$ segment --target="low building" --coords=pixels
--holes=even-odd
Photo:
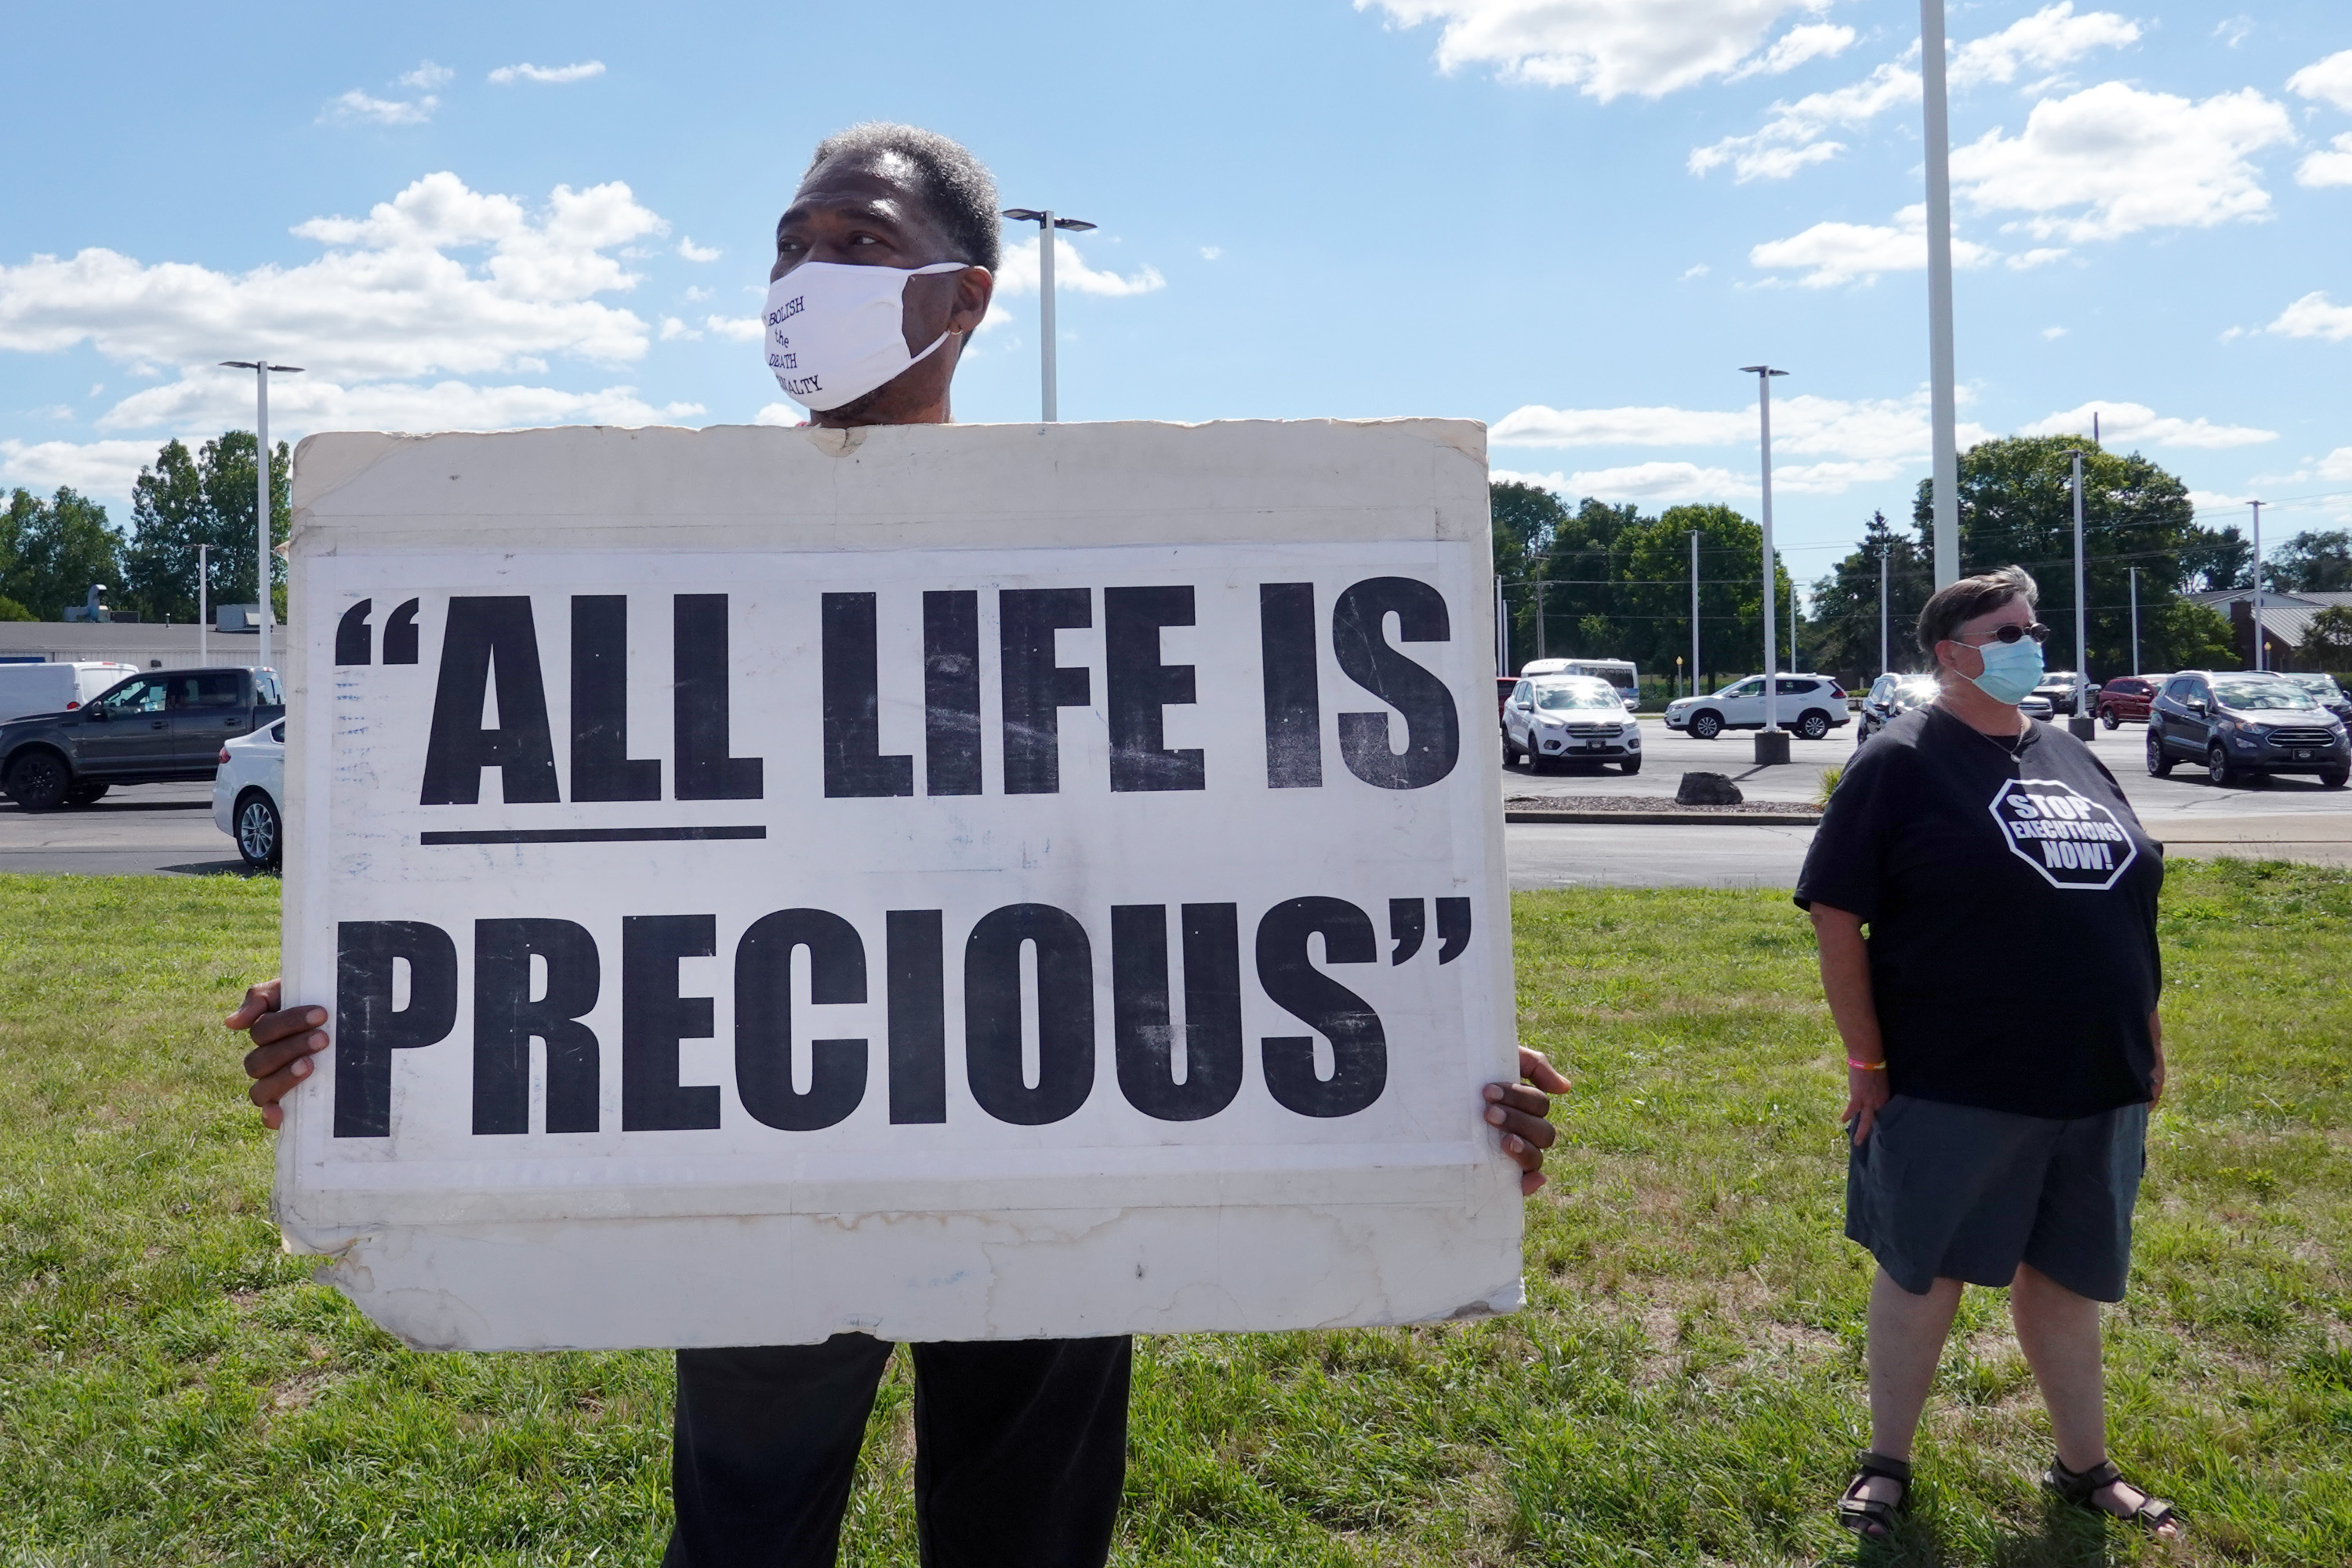
[[[257,661],[258,632],[208,632],[194,624],[172,625],[118,622],[33,622],[0,621],[0,659],[39,658],[60,662],[114,661],[142,668],[188,668],[205,665],[252,667]],[[272,665],[282,668],[282,628],[273,638]]]
[[[2268,588],[2262,593],[2263,667],[2275,670],[2300,670],[2308,667],[2299,651],[2314,617],[2327,607],[2352,606],[2352,591],[2285,592]],[[2189,602],[2210,607],[2229,618],[2241,660],[2246,668],[2255,668],[2254,620],[2254,589],[2241,588],[2201,592],[2183,595]]]

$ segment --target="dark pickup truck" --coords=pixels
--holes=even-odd
[[[158,670],[125,679],[76,710],[28,715],[0,725],[0,787],[21,809],[31,811],[89,805],[113,784],[212,779],[223,744],[283,717],[283,694],[273,671],[241,668]]]

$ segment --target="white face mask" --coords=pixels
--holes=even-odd
[[[804,262],[771,284],[763,314],[766,361],[787,395],[813,411],[830,411],[875,390],[940,348],[948,334],[944,332],[920,352],[910,355],[905,345],[903,292],[909,277],[962,270],[968,263],[946,262],[908,269],[882,266]]]

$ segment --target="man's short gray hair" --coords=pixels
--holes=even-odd
[[[1952,639],[1958,627],[1970,620],[2000,608],[2021,595],[2032,608],[2038,600],[2038,584],[2022,567],[2010,565],[1987,574],[1960,579],[1934,594],[1923,608],[1916,622],[1916,638],[1921,650],[1933,660],[1937,643]]]
[[[997,271],[1003,260],[997,185],[989,171],[967,148],[949,138],[911,125],[867,121],[824,139],[815,149],[803,180],[829,159],[845,156],[875,159],[892,154],[908,160],[917,171],[922,205],[957,253],[950,258]]]

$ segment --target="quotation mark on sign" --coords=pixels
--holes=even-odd
[[[1393,944],[1391,965],[1402,965],[1416,955],[1423,945],[1425,932],[1425,900],[1419,899],[1391,899],[1390,903],[1390,931]],[[1465,897],[1449,897],[1434,900],[1440,944],[1438,961],[1441,965],[1452,963],[1466,946],[1472,929],[1471,900]]]
[[[346,611],[338,623],[334,646],[334,663],[339,666],[369,664],[373,661],[373,629],[369,624],[373,599],[362,599]],[[382,662],[388,664],[415,664],[418,662],[418,635],[415,621],[420,600],[412,597],[392,611],[383,628]]]

